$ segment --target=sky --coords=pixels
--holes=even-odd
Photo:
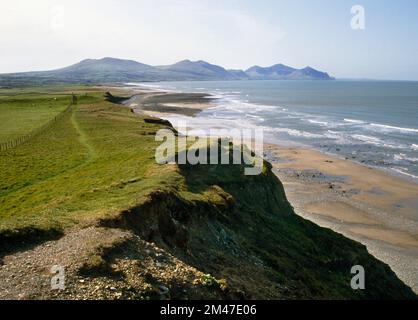
[[[418,0],[412,0],[196,0],[36,0],[0,0],[0,73],[54,69],[70,65],[87,58],[113,57],[133,60],[152,65],[170,64],[184,59],[203,60],[229,68],[244,69],[254,65],[266,66],[281,63],[300,68],[308,65],[327,72],[338,78],[360,78],[406,80],[418,80]],[[350,9],[355,5],[361,5],[364,10],[364,29],[353,29],[351,23],[354,16]]]

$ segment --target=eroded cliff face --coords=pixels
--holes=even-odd
[[[399,280],[389,267],[371,256],[364,246],[327,229],[322,228],[297,216],[288,202],[282,184],[272,172],[270,164],[265,162],[262,176],[244,176],[243,167],[232,165],[177,166],[187,188],[183,190],[161,191],[153,193],[140,205],[124,212],[114,218],[100,222],[103,226],[129,229],[145,241],[152,243],[204,274],[211,274],[221,285],[214,286],[216,294],[224,298],[275,299],[301,298],[306,299],[347,299],[415,298],[413,292]],[[366,290],[353,290],[349,284],[353,275],[349,272],[354,265],[362,265],[366,271]]]

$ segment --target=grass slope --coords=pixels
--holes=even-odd
[[[29,133],[45,124],[56,116],[66,108],[69,103],[69,100],[67,96],[52,95],[48,96],[35,93],[30,93],[13,97],[1,95],[0,98],[0,117],[1,121],[0,134],[0,143],[6,142],[20,137]]]
[[[53,228],[62,228],[84,220],[128,207],[137,201],[139,197],[158,185],[158,173],[155,179],[143,179],[147,171],[156,166],[151,151],[155,147],[154,134],[158,126],[154,124],[147,124],[139,117],[133,115],[129,110],[103,101],[101,92],[79,97],[79,104],[52,126],[26,143],[1,153],[0,173],[0,234],[27,228],[46,230]]]

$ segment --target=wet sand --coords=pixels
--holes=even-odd
[[[158,92],[143,92],[136,94],[130,99],[124,103],[126,105],[132,108],[136,112],[144,113],[150,116],[158,117],[162,117],[172,114],[181,115],[193,117],[205,109],[216,106],[213,103],[213,99],[210,95],[199,93],[180,93]]]
[[[418,207],[416,201],[418,197],[418,184],[414,183],[381,170],[364,166],[349,160],[345,160],[316,151],[307,149],[281,146],[269,144],[265,146],[265,152],[269,161],[273,163],[275,172],[282,182],[289,200],[295,209],[296,213],[320,225],[331,229],[366,245],[370,253],[388,264],[402,280],[418,292]]]
[[[294,207],[297,214],[322,226],[327,227],[367,246],[369,252],[389,265],[401,279],[418,293],[418,184],[396,176],[384,171],[309,149],[266,144],[264,148],[265,159],[273,164],[274,171],[282,182],[289,200]],[[203,110],[214,106],[213,102],[206,94],[171,93],[139,89],[125,104],[138,112],[157,117],[162,117],[172,114],[194,116]]]

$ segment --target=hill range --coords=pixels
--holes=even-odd
[[[299,69],[293,68],[282,64],[278,64],[268,67],[254,66],[246,70],[228,70],[220,66],[209,63],[201,60],[197,61],[184,60],[171,65],[159,66],[153,66],[130,60],[126,60],[107,57],[100,59],[87,59],[73,65],[63,68],[47,71],[24,72],[18,73],[0,74],[0,86],[5,87],[32,84],[73,83],[82,83],[89,84],[144,81],[185,81],[208,80],[335,80],[328,73],[320,71],[310,67]]]

